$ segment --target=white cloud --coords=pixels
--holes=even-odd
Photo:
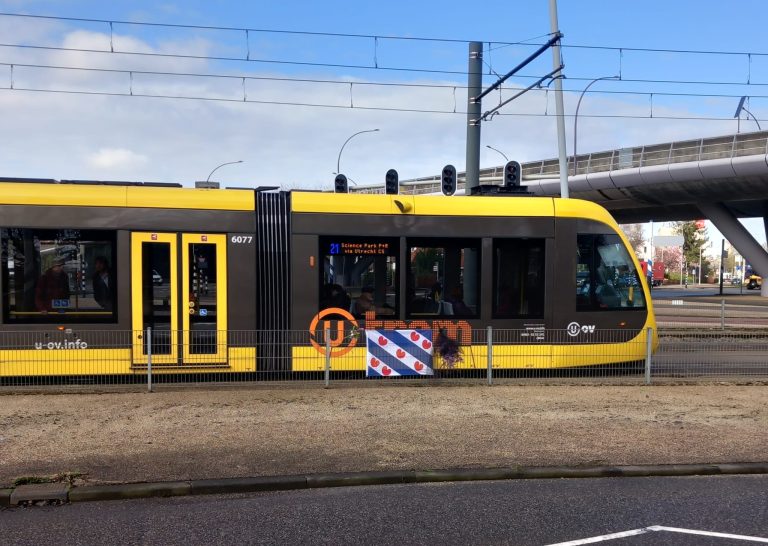
[[[138,167],[147,163],[149,159],[145,156],[127,149],[119,148],[103,148],[87,157],[87,163],[94,168],[109,170],[123,170],[130,168]]]

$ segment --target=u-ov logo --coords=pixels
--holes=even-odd
[[[356,346],[358,340],[356,335],[351,335],[345,338],[345,322],[350,322],[353,332],[360,327],[354,317],[346,310],[339,308],[328,308],[319,312],[312,320],[309,328],[311,345],[321,354],[325,355],[325,342],[319,344],[318,339],[324,339],[324,333],[327,328],[329,332],[331,352],[331,357],[336,357],[341,356],[349,352],[352,348]],[[343,320],[322,320],[327,317],[333,315],[340,316]],[[342,345],[346,342],[345,346]]]
[[[574,337],[580,334],[580,333],[591,334],[595,332],[595,325],[581,325],[576,322],[570,322],[567,327],[567,332],[570,336]]]

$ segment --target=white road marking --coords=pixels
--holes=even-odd
[[[732,534],[695,530],[661,526],[653,526],[648,528],[649,530],[658,531],[664,531],[707,536],[739,540],[762,543],[768,543],[768,538]]]
[[[649,527],[604,535],[547,545],[550,546],[576,546],[601,542],[615,539],[644,534],[650,532],[672,532],[685,534],[698,535],[762,543],[768,543],[768,538],[714,532],[661,526],[649,526]]]
[[[606,541],[609,540],[644,534],[651,531],[649,528],[643,528],[628,531],[609,534],[571,541],[547,545],[550,546],[576,546]]]

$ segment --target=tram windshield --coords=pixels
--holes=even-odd
[[[576,279],[577,311],[620,309],[645,309],[646,303],[638,274],[630,255],[619,236],[615,234],[578,234]]]

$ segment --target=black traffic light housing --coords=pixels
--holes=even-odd
[[[504,167],[504,186],[509,187],[516,186],[520,186],[521,182],[521,166],[519,162],[515,161],[508,161]]]
[[[443,194],[449,196],[453,195],[455,193],[457,186],[457,177],[456,168],[452,165],[449,164],[442,168],[442,179],[441,186]]]
[[[348,193],[348,183],[347,178],[344,174],[339,174],[335,177],[334,184],[334,189],[335,193]]]
[[[386,172],[385,179],[385,194],[393,194],[395,195],[399,193],[399,177],[398,172],[394,169],[390,169]]]

